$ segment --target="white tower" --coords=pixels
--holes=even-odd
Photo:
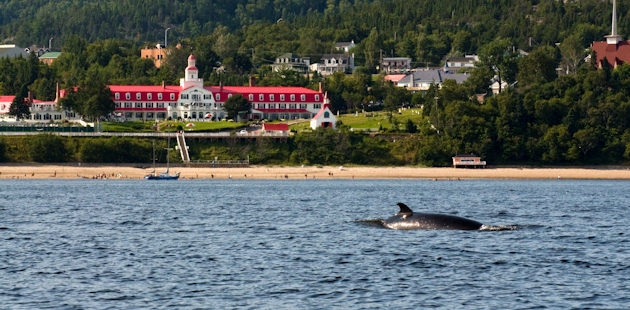
[[[612,25],[611,34],[607,36],[605,36],[606,38],[607,44],[613,44],[615,45],[622,41],[622,37],[621,36],[617,34],[617,27],[616,0],[613,0],[612,21]]]
[[[184,89],[191,87],[203,87],[203,80],[198,78],[198,70],[195,64],[195,57],[191,54],[188,58],[188,66],[185,70],[185,77],[180,80],[180,86]]]

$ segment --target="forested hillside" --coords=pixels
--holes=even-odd
[[[194,1],[152,0],[32,0],[1,0],[0,5],[0,37],[24,46],[35,44],[46,45],[52,36],[57,50],[71,35],[77,35],[91,42],[101,39],[115,38],[133,41],[140,44],[163,41],[165,29],[170,28],[170,42],[211,34],[223,25],[234,37],[230,47],[245,51],[255,50],[261,59],[275,57],[277,53],[296,52],[302,56],[317,55],[330,51],[333,42],[354,40],[363,43],[360,47],[366,62],[373,62],[375,53],[382,50],[385,55],[410,56],[419,64],[436,63],[448,53],[475,53],[479,47],[498,37],[511,38],[518,47],[528,49],[530,44],[537,45],[555,44],[573,33],[579,34],[585,45],[608,32],[611,6],[607,1],[586,0],[582,1],[472,0],[353,0],[198,0]],[[618,5],[620,31],[622,35],[630,33],[628,5],[621,1]]]

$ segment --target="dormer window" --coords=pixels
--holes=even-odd
[[[228,94],[228,99],[232,97],[232,94]],[[219,99],[219,97],[216,98]],[[218,96],[218,95],[217,94],[217,96]]]
[[[285,100],[285,96],[286,95],[282,94],[280,96],[280,101],[284,101]]]
[[[264,101],[264,95],[263,94],[259,94],[259,101]]]
[[[175,95],[176,94],[172,93],[170,95],[170,100],[175,100]]]
[[[126,93],[125,96],[126,99],[129,100],[131,99],[131,97],[130,93]]]
[[[300,96],[301,100],[301,101],[305,101],[306,100],[306,96],[303,94]]]
[[[269,100],[272,101],[276,100],[274,99],[274,95],[272,94],[269,95]]]
[[[136,98],[137,100],[141,100],[141,93],[136,93]]]
[[[162,100],[163,98],[162,93],[158,93],[158,100]]]
[[[254,100],[254,95],[253,94],[249,94],[249,100],[250,102]]]
[[[152,93],[148,93],[147,96],[147,100],[152,100]]]
[[[290,100],[293,101],[295,101],[295,95],[293,94],[290,95]]]
[[[221,96],[220,94],[216,94],[215,96],[216,100],[220,100]]]
[[[116,92],[118,93],[115,93],[115,99],[120,99],[120,93]]]
[[[315,95],[315,101],[319,101],[320,99],[320,95]]]

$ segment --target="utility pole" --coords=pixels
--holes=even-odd
[[[440,134],[439,127],[439,114],[438,103],[439,97],[435,96],[434,98],[435,104],[435,109],[437,113],[437,122],[436,120],[437,127],[436,127],[438,135]]]
[[[382,72],[383,68],[381,67],[383,67],[382,62],[383,64],[383,58],[382,54],[383,50],[381,48],[379,51],[380,54],[379,59],[379,68],[380,70],[378,71]]]
[[[172,28],[167,28],[165,31],[164,40],[165,44],[164,45],[165,49],[167,46],[167,32]]]

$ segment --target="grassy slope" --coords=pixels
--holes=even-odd
[[[389,122],[389,112],[379,111],[381,112],[370,112],[354,114],[343,114],[338,116],[337,119],[341,121],[345,125],[351,128],[360,129],[378,129],[380,124],[384,130],[392,128],[392,123]],[[412,109],[406,109],[400,113],[397,111],[393,112],[393,117],[399,122],[399,126],[403,129],[408,119],[411,119],[416,125],[423,121],[422,110],[418,108],[414,108]],[[310,129],[310,122],[305,122],[290,126],[292,130],[300,131]]]

